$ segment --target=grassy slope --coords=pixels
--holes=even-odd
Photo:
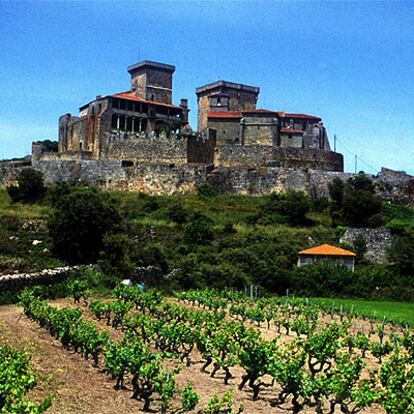
[[[13,204],[5,189],[0,189],[0,217],[14,217],[20,219],[25,219],[44,218],[50,210],[50,206],[35,204],[27,204],[17,203]]]
[[[377,320],[381,320],[385,316],[388,321],[394,321],[398,323],[407,322],[412,326],[414,326],[414,302],[376,301],[372,300],[328,298],[310,298],[311,302],[322,303],[330,307],[334,303],[336,309],[343,305],[344,310],[350,311],[353,304],[354,306],[354,310],[360,314],[371,318],[375,312]]]

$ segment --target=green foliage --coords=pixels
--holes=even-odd
[[[128,235],[123,233],[113,234],[108,234],[108,233],[103,236],[103,248],[101,254],[101,258],[98,262],[105,274],[110,274],[118,278],[131,278],[134,270],[134,264],[132,260],[134,245]]]
[[[186,222],[188,217],[188,213],[180,202],[176,202],[174,203],[170,203],[167,208],[167,216],[169,220],[178,224],[182,224]]]
[[[21,171],[17,177],[18,186],[11,186],[7,187],[7,191],[11,199],[15,202],[32,203],[38,201],[42,199],[46,193],[46,188],[43,181],[43,175],[42,173],[31,168],[26,168]]]
[[[211,397],[207,405],[203,410],[203,414],[238,414],[244,411],[242,404],[237,411],[233,407],[233,399],[232,401],[233,392],[228,390],[221,399],[215,394]]]
[[[288,192],[283,194],[279,194],[273,193],[268,202],[263,209],[263,215],[271,218],[276,223],[281,221],[279,217],[283,218],[290,224],[294,226],[307,225],[309,221],[306,216],[311,207],[311,199],[302,192]],[[261,218],[263,224],[263,218]]]
[[[385,223],[381,213],[381,209],[382,205],[380,200],[375,196],[375,188],[371,179],[362,172],[351,178],[345,183],[337,177],[329,184],[329,191],[331,199],[330,213],[335,226],[339,222],[354,227],[378,227]]]
[[[192,384],[188,383],[183,391],[181,400],[182,402],[182,408],[183,412],[190,411],[194,409],[199,402],[200,400],[200,396],[197,392],[193,391]]]
[[[41,143],[46,151],[47,152],[58,152],[58,141],[44,140],[37,143]]]
[[[398,235],[394,238],[393,243],[389,251],[389,259],[393,266],[395,270],[399,273],[403,275],[409,276],[414,274],[414,230],[409,229],[402,234]]]
[[[367,250],[367,246],[365,238],[362,234],[358,234],[354,241],[353,242],[353,247],[356,254],[356,263],[359,264],[363,263],[365,260],[364,255],[366,254]]]
[[[185,240],[189,243],[200,244],[205,244],[211,241],[214,237],[213,233],[213,229],[211,224],[211,220],[204,216],[200,214],[195,214],[192,218],[184,227],[184,236]]]
[[[211,198],[216,196],[215,190],[210,186],[207,184],[203,184],[198,187],[197,192],[198,196],[202,198]]]
[[[5,414],[40,414],[44,412],[51,406],[52,398],[48,397],[44,398],[40,403],[34,403],[28,397],[28,392],[36,386],[36,379],[34,374],[30,367],[29,363],[30,357],[27,351],[18,351],[6,345],[0,345],[0,413]]]
[[[71,192],[67,195],[61,198],[61,201],[49,219],[48,225],[54,249],[58,257],[68,261],[70,263],[92,263],[96,262],[103,247],[103,241],[105,234],[118,232],[123,229],[122,219],[118,206],[111,197],[103,193],[100,193],[90,189],[79,189]]]

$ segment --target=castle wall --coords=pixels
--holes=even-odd
[[[256,116],[245,116],[241,121],[243,130],[242,134],[243,136],[242,143],[246,145],[256,145],[269,146],[277,144],[278,125],[278,121],[274,117]]]
[[[47,185],[51,185],[59,181],[65,181],[96,186],[104,190],[119,191],[140,191],[152,194],[194,194],[200,185],[207,182],[220,194],[245,194],[258,195],[269,194],[273,192],[302,191],[314,197],[329,197],[328,184],[337,177],[345,181],[356,174],[340,172],[311,170],[306,171],[272,166],[267,167],[261,166],[246,168],[227,168],[221,167],[214,170],[207,166],[159,164],[144,164],[129,166],[125,166],[121,160],[65,160],[37,161],[33,160],[31,167],[42,172]],[[374,183],[377,195],[386,200],[414,205],[414,177],[404,174],[391,174],[385,170],[378,177],[370,176]],[[27,160],[0,162],[0,187],[16,183],[16,177],[21,170],[31,165]]]
[[[312,149],[284,148],[259,145],[236,145],[232,146],[218,146],[215,158],[215,165],[220,167],[233,168],[243,168],[267,166],[271,166],[285,168],[292,168],[300,170],[313,169],[318,169],[328,171],[343,171],[343,156],[338,153],[324,151]]]
[[[163,134],[156,136],[143,134],[123,133],[116,135],[107,135],[103,140],[101,144],[101,149],[100,158],[110,160],[131,160],[135,163],[146,163],[155,164],[159,163],[166,164],[185,164],[187,161],[187,138],[177,138],[175,135],[167,136]]]
[[[208,127],[216,130],[217,141],[217,145],[233,144],[236,142],[240,142],[240,119],[223,119],[213,118],[208,121]]]
[[[0,188],[3,187],[17,184],[16,180],[18,175],[23,168],[26,168],[31,166],[30,158],[26,159],[21,159],[13,161],[0,161]]]
[[[280,136],[280,146],[283,148],[302,148],[303,146],[303,134],[297,134],[299,133],[293,134],[289,134],[281,133]],[[288,136],[291,135],[291,137]]]

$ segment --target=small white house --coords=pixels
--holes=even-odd
[[[329,261],[345,265],[347,267],[352,271],[354,271],[355,263],[355,258],[356,254],[350,251],[327,244],[322,245],[303,250],[298,253],[298,266],[302,266],[314,263],[321,261]]]

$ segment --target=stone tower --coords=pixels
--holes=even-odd
[[[208,112],[237,112],[257,109],[256,105],[260,89],[256,87],[220,80],[219,81],[205,85],[196,89],[196,93],[198,98],[198,130],[200,131],[207,128],[207,124]]]
[[[138,97],[147,100],[167,104],[172,104],[172,77],[175,70],[175,66],[146,60],[137,63],[128,67],[128,71],[131,76],[131,91]]]

